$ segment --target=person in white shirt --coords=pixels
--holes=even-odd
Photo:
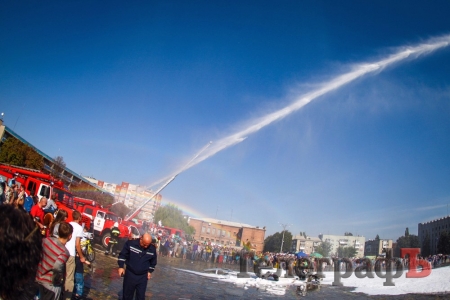
[[[81,220],[81,212],[74,210],[72,213],[72,217],[73,221],[69,223],[73,226],[73,231],[72,238],[67,242],[65,246],[69,252],[70,256],[66,264],[65,294],[64,295],[65,299],[71,299],[74,287],[75,269],[75,257],[77,253],[81,262],[85,264],[86,260],[82,252],[81,247],[80,241],[83,236],[83,228],[79,223]]]
[[[56,199],[56,195],[52,195],[52,198],[47,200],[47,205],[43,208],[45,213],[54,213],[57,209],[58,208],[54,200]]]

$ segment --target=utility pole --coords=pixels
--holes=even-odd
[[[280,253],[282,253],[283,246],[284,242],[284,236],[286,228],[292,225],[293,224],[285,224],[279,223],[283,228],[282,240],[281,244]]]

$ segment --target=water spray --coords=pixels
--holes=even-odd
[[[257,119],[251,125],[244,129],[221,139],[214,143],[214,146],[207,151],[212,142],[208,143],[202,150],[163,185],[155,194],[155,195],[171,182],[180,173],[190,168],[221,151],[229,147],[244,141],[250,134],[254,133],[276,121],[277,121],[295,112],[317,98],[341,87],[367,74],[381,71],[385,68],[396,63],[411,57],[415,59],[421,55],[428,54],[441,48],[447,47],[450,43],[450,35],[446,35],[439,38],[432,39],[429,42],[410,47],[402,47],[400,51],[372,63],[363,63],[357,66],[351,71],[337,76],[328,81],[321,84],[319,88],[299,96],[294,102],[287,106]],[[146,203],[151,200],[154,196],[145,202]],[[206,151],[202,156],[199,155]],[[144,203],[139,209],[145,205]]]
[[[180,169],[176,174],[171,177],[156,191],[153,194],[150,198],[146,200],[136,209],[130,214],[129,214],[125,217],[124,221],[128,221],[137,215],[138,212],[149,202],[153,199],[167,186],[181,173],[186,170],[190,168],[192,163],[199,157],[201,153],[205,151],[212,143],[212,141],[210,141],[207,145],[200,150],[195,156]]]
[[[415,59],[421,55],[428,54],[441,48],[447,47],[450,43],[450,35],[446,35],[442,37],[430,40],[429,42],[410,47],[404,47],[398,52],[372,63],[364,63],[357,66],[351,71],[337,76],[326,82],[322,83],[320,88],[299,96],[293,103],[283,108],[259,118],[253,124],[242,130],[221,139],[214,144],[209,151],[195,161],[190,167],[195,165],[223,150],[231,146],[239,143],[245,140],[250,134],[254,133],[276,121],[277,121],[298,110],[317,98],[324,95],[345,85],[367,74],[382,70],[386,67],[411,57]]]

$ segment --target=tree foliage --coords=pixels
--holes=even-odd
[[[42,170],[44,163],[43,158],[31,147],[14,138],[9,138],[1,145],[0,152],[0,162],[17,166],[29,168],[38,170]]]
[[[377,234],[375,238],[375,240],[380,240],[380,238],[378,234]]]
[[[115,213],[120,217],[123,219],[131,210],[131,209],[127,207],[127,206],[122,203],[118,202],[120,203],[114,204],[114,205],[110,207],[110,210]]]
[[[54,158],[54,166],[52,171],[52,175],[57,178],[62,178],[62,174],[66,166],[66,164],[62,156],[58,156]]]
[[[283,245],[282,252],[289,252],[291,248],[292,242],[292,233],[286,230],[285,231],[280,232],[276,232],[276,233],[267,237],[264,242],[264,249],[263,251],[275,252],[279,252],[280,250],[283,238],[283,232],[284,232],[284,241]]]
[[[351,246],[345,247],[340,247],[342,246],[338,247],[337,252],[338,257],[343,258],[352,258],[356,256],[357,252],[356,248]]]
[[[437,249],[440,254],[449,254],[450,252],[450,233],[447,231],[443,231],[440,235],[438,241]]]
[[[400,249],[403,248],[420,248],[420,244],[419,239],[417,235],[410,234],[408,228],[406,228],[405,232],[405,236],[402,236],[397,239],[397,243],[396,247],[394,251],[394,256],[399,257],[400,257]]]
[[[345,234],[343,235],[348,236],[352,236],[354,235],[350,232],[345,232]]]
[[[170,204],[163,206],[159,207],[154,216],[154,222],[159,222],[160,220],[163,226],[181,229],[188,235],[192,235],[195,233],[195,229],[187,223],[187,219],[185,219],[181,210],[177,206]]]
[[[71,186],[71,189],[70,189],[74,196],[93,200],[97,202],[101,205],[106,206],[111,204],[114,202],[114,198],[111,194],[107,193],[101,192],[99,190],[92,186],[86,183],[83,182],[75,186]]]
[[[429,235],[427,232],[426,236],[425,236],[422,244],[421,253],[424,256],[429,256],[431,253],[431,240]]]
[[[331,252],[332,246],[331,242],[325,241],[321,243],[315,248],[315,252],[319,253],[324,257],[329,257]]]

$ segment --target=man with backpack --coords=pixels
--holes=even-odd
[[[31,210],[31,209],[34,204],[33,195],[34,195],[34,191],[32,191],[30,195],[26,196],[24,200],[24,208],[29,214]]]

